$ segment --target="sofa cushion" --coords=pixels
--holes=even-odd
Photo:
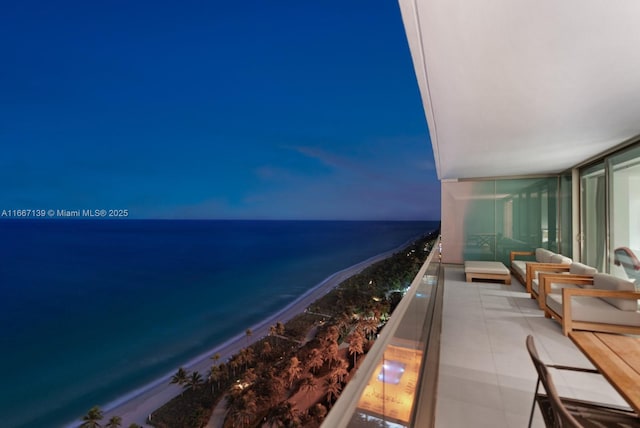
[[[569,272],[570,274],[583,275],[593,275],[597,273],[597,269],[594,268],[578,262],[573,262],[570,267]]]
[[[542,263],[549,263],[551,262],[551,258],[555,253],[549,250],[542,248],[536,248],[535,253],[535,257],[537,262]]]
[[[599,289],[621,291],[628,291],[632,292],[635,291],[635,286],[633,282],[604,273],[596,273],[594,276],[594,288]],[[602,299],[615,306],[619,309],[625,311],[638,311],[638,304],[637,300],[630,299],[614,298],[603,297]]]
[[[518,260],[513,260],[512,264],[512,268],[519,273],[522,278],[526,278],[526,261]]]
[[[602,299],[598,298],[582,296],[575,296],[571,298],[572,306],[572,319],[575,321],[592,322],[610,324],[633,326],[640,326],[640,312],[636,311],[622,311]],[[563,302],[561,293],[549,293],[546,298],[546,303],[548,307],[558,314],[562,314],[562,306]]]
[[[550,259],[550,263],[564,264],[568,265],[572,264],[572,259],[568,257],[558,254],[554,254]]]

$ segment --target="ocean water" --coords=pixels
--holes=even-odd
[[[436,222],[215,221],[71,221],[12,221],[0,221],[0,323],[0,419],[3,427],[60,427],[82,416],[93,405],[105,405],[177,368],[196,356],[238,334],[285,306],[332,273],[400,245],[412,238],[435,229]]]

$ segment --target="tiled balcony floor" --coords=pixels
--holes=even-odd
[[[525,339],[528,334],[534,335],[539,354],[545,362],[584,367],[593,367],[567,336],[562,335],[559,324],[546,318],[515,277],[511,286],[495,283],[465,282],[463,266],[445,265],[445,285],[436,417],[436,426],[444,428],[469,427],[509,427],[518,428],[527,426],[536,380],[536,374],[525,346]],[[624,401],[602,376],[588,373],[571,373],[553,370],[552,375],[560,394],[595,401],[626,405]],[[536,407],[533,427],[545,426]]]

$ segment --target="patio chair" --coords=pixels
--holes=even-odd
[[[559,365],[549,365],[542,362],[538,355],[532,335],[527,335],[526,346],[538,374],[537,382],[528,426],[531,427],[536,401],[540,408],[546,427],[570,427],[574,428],[589,427],[640,427],[640,418],[630,409],[612,405],[598,403],[559,396],[552,379],[548,368],[593,373],[599,373],[597,370]],[[546,393],[538,392],[541,382]]]

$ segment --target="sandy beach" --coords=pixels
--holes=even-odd
[[[371,264],[389,257],[416,239],[411,239],[395,249],[379,254],[331,275],[301,296],[285,308],[252,326],[238,326],[238,335],[224,343],[217,346],[205,353],[184,364],[183,367],[189,371],[199,371],[204,377],[213,363],[211,357],[217,353],[221,355],[220,362],[226,361],[232,356],[248,345],[248,340],[245,333],[247,328],[251,328],[252,334],[249,341],[254,342],[269,334],[269,327],[279,322],[286,322],[306,310],[309,305],[333,289],[346,279],[360,272]],[[122,426],[127,427],[133,423],[147,427],[147,419],[151,413],[180,393],[183,388],[168,383],[175,370],[145,386],[109,404],[101,406],[104,412],[104,422],[113,416],[122,416]],[[68,427],[77,427],[80,422],[75,422]]]

